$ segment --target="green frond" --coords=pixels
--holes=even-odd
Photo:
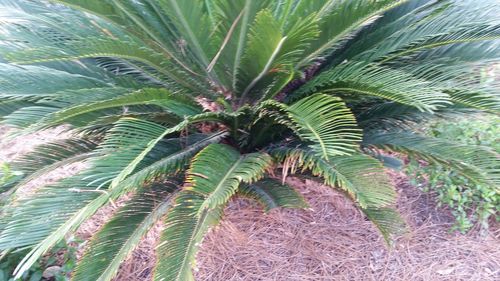
[[[320,21],[320,25],[321,35],[308,50],[309,55],[297,64],[300,68],[308,65],[315,60],[332,52],[336,47],[338,48],[345,41],[350,39],[363,27],[371,24],[386,12],[396,7],[410,1],[406,0],[384,0],[380,1],[360,0],[355,0],[351,1],[301,1],[295,9],[294,13],[300,16],[312,10],[317,11],[317,16]]]
[[[284,147],[271,150],[270,154],[283,164],[283,172],[285,177],[289,173],[303,172],[310,171],[313,176],[318,176],[324,179],[325,184],[333,188],[338,188],[346,193],[377,227],[390,245],[392,235],[397,235],[403,232],[405,228],[405,223],[400,217],[397,211],[392,208],[396,201],[396,192],[381,163],[375,159],[363,154],[356,154],[348,156],[337,156],[332,158],[328,161],[317,156],[309,150],[298,148],[289,148]]]
[[[277,61],[281,50],[287,37],[282,34],[279,24],[272,14],[270,10],[263,10],[256,15],[255,21],[251,27],[248,42],[248,47],[243,60],[242,67],[245,71],[240,73],[239,84],[242,99],[246,98],[250,91],[268,74],[272,67],[276,65],[275,61]]]
[[[199,64],[200,60],[206,60],[200,53],[198,39],[207,42],[209,32],[204,33],[200,27],[194,30],[192,24],[202,24],[206,22],[202,5],[194,5],[198,8],[193,9],[193,5],[188,5],[175,1],[169,1],[140,3],[136,1],[112,1],[104,10],[100,10],[99,4],[87,1],[63,1],[75,7],[97,15],[115,24],[124,32],[140,38],[144,43],[163,55],[162,63],[166,63],[166,57],[170,62],[164,70],[172,80],[189,88],[203,91],[203,87],[209,86],[201,79],[206,63]],[[178,31],[187,32],[185,37],[179,35]],[[193,84],[204,85],[196,89]],[[198,33],[193,37],[191,32]],[[206,23],[204,28],[210,27]],[[192,48],[195,44],[197,48]]]
[[[21,175],[14,181],[10,181],[9,184],[1,185],[2,191],[0,197],[2,201],[6,199],[21,186],[40,176],[56,169],[72,163],[83,161],[94,156],[93,149],[97,146],[94,142],[87,140],[83,140],[79,138],[72,138],[68,139],[58,140],[35,147],[34,151],[26,155],[17,158],[11,161],[8,165],[12,172]]]
[[[245,102],[247,97],[253,93],[258,92],[257,97],[262,98],[261,91],[266,91],[269,86],[284,78],[288,80],[293,73],[294,64],[302,57],[307,48],[319,35],[318,23],[313,14],[312,15],[298,21],[287,30],[283,30],[278,21],[272,14],[270,10],[263,10],[256,15],[255,22],[251,27],[250,34],[248,40],[248,47],[242,62],[242,68],[245,70],[240,72],[239,82],[241,95],[240,94],[241,102]],[[272,95],[278,93],[280,89],[273,89]],[[283,84],[278,82],[278,85]]]
[[[129,132],[128,136],[124,136],[120,131],[112,132],[96,151],[99,155],[89,159],[91,168],[75,176],[63,180],[51,186],[41,187],[19,200],[8,205],[13,207],[4,218],[8,221],[16,221],[20,223],[11,223],[12,229],[6,228],[0,236],[2,248],[10,248],[9,244],[13,241],[17,245],[33,245],[37,243],[47,235],[53,227],[57,226],[65,221],[86,204],[100,194],[99,189],[104,187],[136,158],[153,137],[149,133],[163,132],[156,128],[156,132],[152,129],[143,131]],[[40,223],[27,225],[20,222],[25,220],[30,221],[35,217],[40,218]],[[50,223],[46,224],[43,220],[44,216],[50,216]],[[24,236],[16,234],[17,230],[25,229]],[[16,235],[18,239],[9,240],[9,235]],[[39,228],[39,224],[45,225]],[[22,215],[16,216],[18,212]]]
[[[20,99],[4,98],[0,103],[0,122],[1,120],[2,122],[3,116],[7,116],[18,110],[22,108],[33,106],[35,105],[35,100],[30,98],[26,99]]]
[[[129,175],[133,173],[146,158],[152,153],[158,153],[154,150],[158,145],[160,150],[165,143],[164,138],[171,134],[178,132],[184,129],[191,123],[208,120],[212,118],[212,113],[206,113],[204,114],[194,115],[175,126],[170,128],[166,128],[153,122],[129,118],[122,118],[109,132],[109,134],[101,146],[104,151],[112,151],[117,148],[125,147],[131,153],[137,154],[134,158],[130,158],[127,164],[112,180],[109,188],[112,189],[123,182]],[[189,149],[195,149],[200,146],[196,145],[193,147]],[[175,161],[171,167],[176,167]],[[213,139],[218,139],[216,134]],[[163,150],[159,154],[167,152]],[[202,144],[207,142],[203,139]],[[129,157],[128,153],[123,156]],[[219,136],[225,135],[222,132]],[[120,163],[124,164],[124,160]]]
[[[472,88],[470,89],[460,89],[447,91],[451,99],[454,103],[468,107],[474,108],[496,114],[500,114],[500,94],[495,90],[487,91],[489,90],[482,91],[476,87]],[[497,84],[497,89],[500,88]]]
[[[125,206],[118,210],[114,216],[92,237],[72,277],[72,280],[94,280],[105,281],[112,280],[119,268],[121,262],[125,260],[139,243],[141,239],[153,225],[165,215],[171,206],[172,191],[178,186],[167,186],[163,184],[155,184],[152,186],[144,187],[142,191],[136,194]]]
[[[270,101],[263,104],[263,114],[275,117],[278,121],[287,125],[302,139],[313,143],[309,147],[318,155],[327,160],[332,156],[341,155],[347,155],[353,153],[357,147],[361,137],[360,131],[357,127],[356,121],[353,115],[340,98],[322,94],[317,94],[302,99],[289,106]],[[270,110],[265,108],[270,106]]]
[[[412,155],[433,163],[439,163],[452,168],[464,176],[480,184],[485,184],[495,186],[500,185],[500,159],[499,155],[489,148],[485,147],[462,144],[434,138],[430,138],[406,132],[375,132],[365,135],[364,145],[371,146]]]
[[[381,163],[375,159],[362,154],[355,154],[347,156],[338,156],[332,157],[328,160],[318,156],[314,152],[309,149],[281,147],[270,150],[271,155],[277,159],[277,161],[283,163],[283,172],[285,176],[291,173],[310,171],[314,176],[318,176],[324,179],[325,184],[334,188],[339,188],[344,191],[358,204],[363,208],[378,208],[388,206],[395,203],[396,194],[394,188],[385,172]]]
[[[5,56],[10,62],[20,64],[30,64],[54,61],[74,60],[87,58],[108,57],[112,57],[128,59],[144,63],[152,67],[161,69],[163,67],[155,63],[162,58],[161,54],[145,48],[138,42],[129,41],[129,42],[116,39],[106,38],[87,38],[86,41],[67,43],[64,46],[64,52],[61,52],[61,48],[57,47],[44,47],[28,49],[9,53]]]
[[[4,117],[3,123],[12,126],[20,128],[34,127],[38,124],[49,118],[57,112],[60,111],[83,104],[112,99],[118,96],[124,95],[135,90],[131,89],[118,87],[107,87],[103,88],[93,88],[87,89],[69,90],[47,94],[41,97],[35,99],[33,105],[31,106],[21,108]],[[81,114],[76,122],[84,119]],[[119,107],[119,111],[123,111],[123,109]],[[87,113],[95,113],[90,111]]]
[[[168,51],[173,52],[174,48],[173,38],[172,40],[173,31],[168,25],[168,20],[165,15],[161,12],[159,3],[153,2],[142,4],[135,1],[125,0],[119,1],[109,1],[105,2],[97,0],[52,0],[50,1],[61,3],[65,5],[81,11],[93,14],[103,19],[117,27],[123,32],[132,34],[140,38],[152,47],[156,47],[160,46]]]
[[[209,64],[209,56],[214,53],[210,40],[210,36],[206,36],[211,33],[211,27],[213,27],[208,14],[206,13],[204,1],[200,0],[187,1],[173,0],[161,0],[158,7],[167,15],[171,25],[184,36],[176,38],[187,41],[187,46],[205,70]]]
[[[201,150],[210,144],[217,143],[227,136],[227,133],[223,132],[210,135],[194,135],[185,139],[175,139],[167,140],[159,146],[154,149],[145,157],[144,161],[133,174],[126,178],[120,185],[128,187],[140,186],[140,185],[153,179],[159,178],[165,175],[171,174],[175,174],[185,168],[192,157]],[[183,142],[188,144],[184,147],[182,146]]]
[[[212,144],[200,152],[194,159],[188,172],[186,189],[206,196],[205,200],[201,206],[199,212],[225,204],[237,190],[240,183],[251,183],[256,181],[263,177],[266,170],[270,168],[272,160],[269,155],[262,153],[255,153],[243,155],[229,146],[220,144]]]
[[[6,218],[8,222],[14,222],[14,226],[8,223],[3,230],[1,235],[0,242],[2,250],[7,250],[13,248],[20,248],[20,245],[33,245],[34,241],[39,241],[17,266],[14,273],[16,278],[19,278],[29,269],[49,250],[57,243],[63,239],[68,232],[73,231],[100,208],[110,201],[116,199],[120,194],[118,189],[113,190],[112,194],[95,192],[89,192],[80,196],[68,196],[67,190],[57,192],[57,189],[40,189],[40,191],[50,191],[45,198],[38,195],[37,200],[24,201],[19,201],[20,207],[8,212],[16,214]],[[29,232],[23,233],[22,228],[32,228]],[[19,215],[18,210],[26,211],[26,214]],[[71,182],[65,181],[66,184],[74,183],[76,186],[77,181]],[[34,218],[34,212],[39,214]]]
[[[294,95],[298,97],[322,91],[334,94],[356,94],[383,98],[387,100],[394,101],[406,105],[413,106],[423,111],[433,111],[450,103],[449,96],[437,87],[435,80],[428,81],[423,79],[419,79],[406,72],[374,64],[368,64],[360,62],[349,62],[328,70],[320,74],[299,89]]]
[[[437,117],[437,115],[440,111],[432,113],[422,112],[415,107],[402,105],[398,103],[390,101],[374,101],[371,103],[363,103],[358,106],[355,106],[353,110],[355,113],[359,126],[365,130],[375,129],[402,128],[408,128],[416,123],[429,120]]]
[[[224,209],[224,205],[219,205],[212,209],[202,209],[205,198],[202,194],[189,191],[181,191],[175,200],[174,206],[169,212],[165,220],[165,230],[162,232],[157,250],[157,262],[153,280],[158,281],[170,280],[174,281],[185,281],[194,280],[192,270],[195,266],[195,259],[199,246],[202,241],[204,236],[211,226],[215,226],[221,218]]]
[[[380,232],[384,238],[387,244],[391,245],[393,241],[393,237],[404,233],[408,230],[405,222],[398,212],[394,209],[390,208],[369,208],[365,209],[361,209],[366,216],[377,228]]]
[[[373,100],[360,103],[361,104],[351,105],[358,121],[359,126],[366,132],[377,130],[384,131],[404,130],[411,131],[415,130],[420,124],[424,124],[430,122],[463,116],[469,114],[477,113],[477,110],[457,105],[448,106],[432,113],[419,111],[416,107],[406,106],[397,103],[378,100]]]
[[[92,9],[103,9],[111,14],[100,15],[104,18],[93,17],[88,14],[58,5],[50,5],[45,2],[35,2],[20,0],[22,5],[14,4],[8,4],[12,1],[7,0],[0,4],[11,10],[8,20],[4,26],[8,32],[0,33],[0,40],[5,39],[8,44],[1,45],[0,49],[4,49],[2,53],[12,61],[20,63],[40,63],[54,61],[65,61],[89,58],[99,58],[103,57],[124,59],[138,71],[142,71],[164,85],[175,83],[185,89],[201,91],[208,86],[195,70],[190,68],[178,58],[176,40],[172,40],[172,30],[163,26],[168,20],[158,13],[158,4],[151,2],[146,6],[132,1],[113,1],[112,8],[104,7],[108,2],[101,7],[102,3],[92,3],[88,1],[68,1],[71,7],[82,9],[81,5],[91,9],[84,11],[93,13]],[[142,19],[149,22],[154,27],[147,27]],[[124,21],[117,22],[117,17]],[[99,7],[88,7],[93,4]],[[163,38],[156,37],[159,33]]]
[[[274,179],[266,178],[255,183],[246,185],[241,185],[238,190],[238,194],[255,200],[264,207],[265,212],[269,212],[271,209],[278,208],[296,208],[301,209],[308,208],[308,205],[301,194],[287,184],[283,184]]]
[[[0,96],[2,99],[7,98],[30,98],[45,97],[55,93],[70,89],[75,90],[93,88],[100,88],[106,86],[108,81],[99,80],[94,78],[69,73],[64,71],[58,70],[43,66],[34,66],[30,65],[22,66],[17,66],[0,62]]]
[[[495,2],[486,0],[481,2],[467,0],[459,2],[451,1],[412,1],[398,9],[390,12],[376,24],[360,34],[343,54],[339,57],[340,61],[345,59],[349,60],[375,62],[390,58],[387,62],[394,59],[411,61],[411,57],[422,59],[426,57],[426,53],[443,46],[450,50],[457,48],[469,42],[482,42],[476,40],[494,40],[498,23],[496,19],[499,9]],[[446,56],[450,58],[460,58],[461,53],[455,53],[454,57]],[[437,56],[429,59],[438,59],[441,57]],[[414,56],[419,52],[420,56]],[[393,60],[392,65],[397,62]],[[483,55],[481,52],[476,55]]]
[[[248,36],[250,29],[250,25],[254,22],[256,14],[260,11],[268,7],[271,2],[270,0],[254,0],[250,1],[246,0],[229,1],[221,0],[212,1],[215,12],[214,17],[218,27],[214,32],[214,41],[219,50],[223,47],[222,51],[217,62],[213,68],[224,75],[218,75],[223,82],[227,78],[226,87],[234,92],[237,88],[238,80],[240,75],[240,71],[246,71],[242,66],[242,62],[248,42]]]
[[[399,58],[403,58],[416,53],[425,51],[443,46],[449,45],[487,41],[500,40],[500,25],[486,25],[479,25],[471,27],[467,26],[462,29],[448,33],[435,35],[412,43],[396,51],[394,51],[386,55],[387,56],[380,61],[382,63],[387,63],[398,59]]]
[[[121,95],[110,99],[91,102],[85,102],[85,103],[64,109],[53,114],[49,117],[47,121],[42,121],[42,123],[46,123],[52,125],[61,123],[68,119],[91,112],[105,109],[137,105],[157,105],[181,117],[198,114],[202,112],[201,108],[192,100],[184,96],[173,94],[164,89],[145,88],[134,92],[130,94]]]

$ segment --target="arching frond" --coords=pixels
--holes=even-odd
[[[53,61],[66,61],[87,58],[98,58],[103,57],[124,59],[165,85],[173,82],[185,89],[200,91],[207,86],[206,81],[199,79],[199,75],[178,59],[174,54],[178,44],[173,40],[166,44],[162,38],[158,38],[155,34],[167,35],[172,34],[168,29],[162,28],[164,19],[159,19],[157,12],[159,8],[157,4],[151,2],[147,6],[130,1],[125,1],[102,4],[98,3],[96,7],[90,7],[93,3],[86,1],[69,1],[72,7],[82,8],[86,11],[99,10],[105,6],[115,6],[104,8],[103,12],[107,12],[102,18],[92,17],[85,13],[59,5],[50,5],[45,2],[36,2],[21,0],[21,5],[7,1],[1,4],[11,11],[5,27],[6,41],[10,43],[2,45],[5,50],[3,56],[19,63],[29,63]],[[156,28],[147,28],[142,21],[144,14],[147,9],[148,20]],[[4,37],[0,32],[0,40]],[[158,33],[162,29],[166,31]]]
[[[437,79],[429,81],[423,79],[419,79],[406,72],[381,66],[374,64],[368,64],[361,62],[350,62],[326,71],[320,74],[297,91],[296,96],[299,97],[321,91],[336,94],[350,94],[379,97],[406,105],[413,106],[423,111],[432,111],[449,104],[449,96],[440,89],[436,83]]]
[[[204,1],[199,0],[191,1],[169,0],[162,0],[159,7],[168,17],[173,27],[185,36],[176,38],[178,40],[182,39],[188,42],[186,45],[197,59],[197,60],[205,70],[209,64],[209,57],[215,53],[207,35],[211,33],[211,28],[217,23],[212,23],[205,6]]]
[[[181,117],[198,114],[202,112],[201,108],[192,100],[184,96],[175,95],[163,89],[146,88],[133,92],[134,93],[114,97],[110,99],[91,102],[87,102],[64,109],[53,114],[49,117],[47,121],[42,121],[42,123],[53,124],[57,124],[71,118],[91,112],[111,108],[138,105],[158,105],[175,114]]]
[[[295,62],[302,57],[304,51],[319,34],[318,26],[314,17],[308,17],[298,22],[287,31],[283,30],[278,21],[272,14],[270,10],[263,10],[257,14],[255,22],[251,27],[247,50],[242,62],[242,66],[245,71],[240,71],[239,84],[239,88],[241,103],[247,102],[246,98],[253,92],[261,93],[256,97],[261,99],[263,91],[282,77],[288,78]],[[276,93],[281,89],[274,90]]]
[[[140,240],[154,224],[164,216],[171,206],[172,191],[176,186],[167,186],[163,184],[157,184],[150,187],[145,187],[121,208],[115,214],[92,238],[72,277],[73,280],[94,280],[107,281],[112,280],[119,268],[121,262],[125,260],[138,244]]]
[[[36,147],[33,152],[15,159],[9,162],[9,167],[12,173],[20,174],[15,181],[9,181],[9,183],[1,186],[3,193],[0,195],[1,201],[6,199],[21,186],[40,176],[45,174],[58,168],[73,163],[79,162],[96,156],[92,151],[96,147],[96,143],[78,138],[69,138],[71,139],[58,140],[45,144]]]
[[[500,40],[500,24],[498,25],[480,25],[472,27],[468,26],[469,27],[461,29],[452,32],[433,36],[412,43],[398,50],[392,52],[383,59],[382,58],[381,63],[387,63],[409,55],[448,45],[487,41]]]
[[[270,152],[272,156],[277,158],[278,161],[283,163],[283,171],[285,176],[289,173],[303,172],[310,171],[314,176],[318,176],[324,179],[325,184],[335,188],[337,187],[347,192],[351,198],[363,208],[373,207],[377,208],[390,205],[394,203],[396,194],[390,181],[384,171],[380,162],[368,156],[361,154],[355,154],[347,156],[341,156],[331,157],[328,161],[318,156],[311,150],[299,148],[284,148],[272,149]]]
[[[318,176],[324,179],[325,184],[333,188],[338,188],[346,193],[377,226],[388,241],[391,235],[397,234],[401,231],[404,224],[399,217],[398,213],[390,208],[396,202],[396,192],[390,180],[386,174],[381,163],[375,159],[362,154],[356,154],[348,156],[338,156],[330,158],[328,161],[316,155],[308,149],[283,147],[270,150],[271,155],[279,161],[283,163],[283,170],[284,176],[290,173],[294,173],[298,172],[303,173],[309,171],[314,176]]]
[[[452,168],[473,181],[480,183],[496,186],[500,185],[500,156],[491,149],[485,147],[462,144],[434,138],[430,138],[406,132],[373,132],[375,133],[365,135],[364,145],[372,146],[413,155],[427,161],[440,163]]]
[[[200,208],[199,213],[207,209],[212,209],[227,202],[232,195],[237,191],[238,187],[241,182],[248,183],[254,182],[263,177],[265,172],[270,166],[272,162],[269,155],[261,153],[257,153],[242,155],[232,148],[224,145],[213,144],[201,151],[194,159],[188,172],[186,189],[207,196]]]
[[[159,3],[151,2],[144,4],[134,1],[127,0],[118,2],[114,1],[104,2],[97,0],[52,0],[58,2],[70,7],[86,12],[91,13],[121,28],[121,31],[130,33],[141,38],[142,40],[155,47],[159,46],[173,52],[174,48],[174,41],[171,37],[174,31],[169,27],[166,15],[162,13],[160,8]]]
[[[287,184],[283,184],[274,179],[266,178],[255,183],[241,186],[238,190],[238,194],[255,200],[262,205],[265,211],[268,212],[272,209],[281,207],[284,208],[307,208],[308,205],[302,195]]]
[[[94,78],[81,75],[72,74],[67,72],[50,68],[49,67],[28,65],[24,66],[18,66],[4,63],[0,63],[0,96],[2,99],[7,98],[28,98],[45,97],[55,93],[70,89],[75,90],[93,88],[100,88],[106,86],[108,81],[99,80]]]
[[[361,209],[362,211],[372,223],[374,223],[377,228],[383,236],[386,242],[390,245],[393,243],[393,237],[404,233],[407,231],[407,226],[405,222],[401,217],[399,213],[395,209],[389,208],[368,208],[366,209]]]
[[[170,280],[174,281],[194,280],[192,269],[195,265],[195,259],[198,248],[209,228],[217,224],[221,218],[224,205],[219,205],[212,209],[202,209],[205,198],[202,194],[189,191],[182,191],[175,200],[174,206],[169,212],[165,220],[166,229],[162,232],[159,243],[156,249],[158,262],[157,262],[153,278],[155,281]]]
[[[285,178],[290,172],[323,178],[325,184],[346,194],[379,229],[387,240],[404,228],[404,223],[393,208],[397,195],[383,168],[389,158],[381,154],[381,149],[412,155],[456,170],[476,183],[499,186],[499,155],[488,149],[421,137],[397,130],[414,131],[413,125],[434,118],[480,110],[499,113],[499,84],[492,71],[499,62],[499,29],[497,0],[313,0],[0,0],[0,123],[18,128],[10,137],[64,124],[73,135],[70,140],[60,140],[35,148],[33,153],[0,167],[0,187],[7,191],[1,195],[0,250],[7,252],[30,248],[29,252],[17,267],[14,278],[19,278],[51,248],[101,208],[126,193],[137,194],[96,235],[74,276],[75,280],[110,280],[126,257],[153,223],[165,215],[166,228],[160,239],[154,280],[192,280],[196,253],[206,231],[219,221],[226,203],[236,193],[256,199],[267,210],[278,206],[303,208],[307,206],[298,192],[269,178],[273,168],[282,169]],[[85,160],[86,169],[71,177],[27,190],[16,188],[63,165]],[[173,177],[185,177],[174,198],[169,193],[178,187],[149,187]]]
[[[124,119],[112,130],[98,149],[103,155],[91,160],[91,168],[75,176],[61,181],[51,186],[41,187],[22,199],[7,205],[8,212],[4,214],[5,227],[0,234],[0,248],[7,249],[28,246],[35,246],[18,267],[15,273],[19,276],[68,232],[73,230],[110,200],[114,200],[127,191],[137,188],[162,171],[165,176],[176,172],[195,150],[218,139],[214,138],[197,143],[190,149],[183,151],[179,144],[170,148],[171,158],[160,163],[155,162],[162,160],[165,154],[160,154],[152,158],[156,146],[152,148],[151,144],[155,142],[158,146],[170,144],[169,142],[161,143],[156,140],[169,129],[150,122]],[[142,161],[147,158],[152,167],[142,165],[147,164]]]
[[[320,18],[322,34],[319,38],[310,48],[308,56],[299,63],[299,67],[306,66],[315,60],[331,53],[333,48],[338,47],[343,42],[353,37],[359,29],[374,22],[378,18],[383,15],[383,13],[408,1],[409,0],[389,0],[377,1],[355,0],[353,1],[301,1],[297,6],[293,12],[297,16],[303,16],[303,14],[312,11],[317,11],[317,17]]]
[[[166,141],[159,146],[154,148],[144,159],[144,160],[134,173],[121,182],[121,185],[130,187],[139,186],[144,183],[157,178],[170,174],[174,174],[184,169],[186,165],[194,155],[207,146],[213,143],[217,143],[227,136],[227,133],[223,132],[210,135],[192,136],[185,139],[172,139]],[[187,144],[184,148],[183,146],[183,142]]]
[[[495,91],[481,91],[481,89],[463,89],[451,90],[448,92],[451,99],[454,103],[481,110],[497,114],[500,113],[500,94]]]
[[[466,0],[459,3],[454,1],[411,1],[400,10],[396,9],[391,12],[377,24],[361,34],[344,53],[339,59],[342,60],[369,61],[369,62],[386,60],[387,63],[397,58],[403,60],[416,54],[433,50],[442,46],[446,46],[450,49],[456,48],[460,49],[461,44],[469,42],[480,42],[486,40],[495,40],[498,27],[496,16],[499,11],[495,1],[486,0],[481,2]],[[456,53],[454,58],[459,58],[461,53]]]
[[[268,102],[263,105],[263,114],[275,117],[279,122],[284,123],[292,128],[299,137],[306,141],[313,142],[310,146],[315,153],[327,160],[332,156],[341,155],[347,155],[353,152],[358,145],[358,142],[361,138],[360,132],[357,128],[356,120],[348,108],[344,104],[341,99],[323,94],[318,94],[300,100],[289,106],[273,102]]]
[[[273,1],[267,0],[243,0],[233,1],[218,0],[213,1],[214,9],[214,19],[219,24],[214,33],[214,40],[221,53],[213,68],[223,74],[218,77],[224,82],[227,78],[226,87],[234,92],[237,88],[239,73],[242,70],[246,70],[242,66],[243,57],[248,44],[248,35],[250,31],[250,25],[254,22],[256,14],[267,7]]]

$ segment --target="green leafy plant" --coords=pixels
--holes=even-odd
[[[102,207],[132,192],[131,198],[91,240],[73,275],[72,280],[110,280],[141,238],[156,221],[163,220],[166,226],[159,240],[154,280],[192,280],[197,248],[208,229],[220,221],[226,204],[235,194],[253,198],[267,210],[276,207],[304,208],[306,204],[300,194],[281,180],[289,174],[306,177],[313,176],[345,194],[377,226],[388,242],[406,227],[394,207],[396,193],[384,170],[379,151],[386,150],[404,153],[446,166],[474,182],[498,186],[498,155],[489,148],[450,142],[419,135],[409,125],[438,115],[465,114],[467,108],[498,113],[500,108],[496,83],[482,83],[477,70],[499,58],[500,25],[497,20],[499,6],[489,1],[374,0],[277,0],[53,0],[0,0],[0,58],[0,110],[3,124],[18,127],[17,136],[65,124],[73,137],[41,145],[34,152],[9,162],[11,170],[23,176],[3,186],[0,249],[6,251],[22,248],[30,249],[13,274],[20,277],[45,253]],[[22,185],[61,166],[84,161],[89,168],[74,176],[24,194]]]
[[[413,183],[421,187],[425,191],[432,191],[437,193],[439,205],[444,205],[450,208],[457,221],[452,229],[464,233],[471,229],[475,224],[479,225],[484,233],[489,227],[489,223],[491,219],[496,221],[500,220],[498,214],[500,210],[500,192],[496,186],[477,184],[446,166],[435,164],[422,163],[417,159],[411,159],[407,172],[411,177]],[[467,118],[455,118],[450,121],[437,121],[424,131],[427,135],[452,141],[456,141],[473,145],[491,146],[496,153],[500,153],[500,117],[491,115],[474,115]]]
[[[18,280],[35,281],[47,280],[64,281],[69,280],[70,274],[74,269],[76,265],[77,259],[76,252],[78,247],[74,244],[79,244],[79,240],[69,242],[65,240],[63,240],[58,243],[46,254],[39,260],[28,270],[24,274],[18,278],[11,277],[12,273],[16,266],[22,259],[27,254],[27,250],[11,253],[3,256],[3,257],[0,261],[0,280],[11,281],[20,281]]]

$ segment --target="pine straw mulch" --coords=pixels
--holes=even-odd
[[[250,281],[291,280],[476,280],[500,280],[500,249],[499,245],[500,231],[494,229],[489,237],[481,237],[475,233],[464,235],[448,233],[453,219],[447,212],[436,208],[433,197],[423,193],[408,184],[404,175],[392,174],[397,184],[400,195],[398,207],[411,227],[410,234],[400,238],[393,249],[389,250],[376,230],[346,198],[328,188],[310,181],[303,182],[297,179],[288,179],[289,183],[299,188],[310,204],[312,210],[274,210],[268,214],[263,214],[260,208],[251,202],[241,199],[232,202],[227,208],[225,220],[208,235],[203,244],[198,259],[197,281],[246,280]],[[116,280],[125,281],[149,280],[154,262],[154,248],[156,235],[149,236],[125,264]],[[153,232],[162,228],[157,227]]]
[[[310,204],[311,210],[274,210],[264,215],[258,205],[243,199],[237,199],[230,203],[226,210],[226,216],[221,225],[211,231],[203,243],[198,258],[196,277],[199,281],[246,280],[252,281],[347,280],[449,280],[500,280],[500,229],[496,226],[487,237],[478,235],[477,231],[464,235],[448,232],[453,220],[448,211],[436,207],[434,196],[423,193],[409,184],[402,174],[391,173],[399,192],[398,208],[410,225],[410,232],[399,239],[392,249],[388,248],[374,226],[363,217],[344,196],[312,181],[303,181],[293,178],[288,179],[288,183],[298,188]],[[116,281],[141,281],[150,279],[155,260],[154,249],[162,226],[159,222],[149,233],[132,255],[122,266]],[[0,159],[6,160],[30,150],[34,143],[39,143],[62,136],[51,132],[47,135],[41,134],[20,141],[7,143],[0,140]],[[88,240],[125,200],[102,209],[80,228],[77,235]],[[81,167],[68,170],[61,170],[61,174],[53,175],[45,181],[50,182],[74,173]]]

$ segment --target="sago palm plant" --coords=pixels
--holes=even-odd
[[[92,238],[72,280],[111,280],[121,264],[152,225],[161,219],[166,226],[159,239],[154,280],[192,280],[197,249],[208,229],[219,222],[228,201],[235,195],[255,199],[267,210],[277,207],[307,207],[301,195],[282,181],[288,174],[315,178],[344,193],[377,226],[388,241],[406,227],[394,209],[396,194],[383,168],[401,163],[383,151],[407,154],[450,167],[473,182],[499,186],[498,157],[491,149],[426,138],[415,133],[414,125],[431,118],[480,110],[499,113],[498,81],[486,84],[478,73],[500,58],[500,8],[497,1],[379,0],[0,0],[0,122],[17,128],[15,135],[27,134],[64,124],[72,137],[40,145],[33,152],[12,161],[3,169],[0,230],[0,248],[5,254],[23,249],[30,250],[14,272],[17,278],[67,234],[74,231],[96,211],[128,194],[130,198]],[[62,166],[83,161],[88,168],[72,177],[27,191],[22,186]]]

